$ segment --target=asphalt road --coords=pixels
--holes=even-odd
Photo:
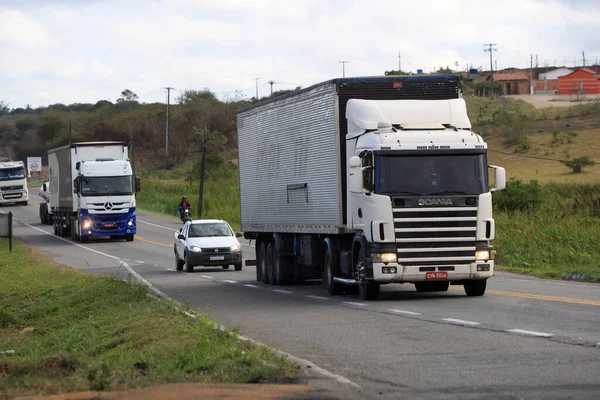
[[[241,334],[311,362],[331,373],[330,379],[314,373],[308,382],[327,391],[332,398],[355,399],[567,399],[596,399],[600,397],[600,285],[574,282],[551,281],[500,273],[489,281],[486,296],[469,299],[459,285],[444,293],[417,293],[412,285],[390,285],[382,287],[381,300],[364,302],[356,296],[329,297],[318,281],[299,286],[270,286],[255,281],[255,268],[246,266],[240,271],[197,267],[193,273],[175,271],[173,252],[173,232],[181,226],[178,222],[138,211],[138,233],[134,242],[97,240],[83,245],[53,236],[51,227],[40,224],[36,204],[25,207],[1,207],[0,211],[12,211],[15,217],[14,235],[47,257],[57,262],[93,273],[126,277],[133,275],[141,277],[169,297],[206,312],[221,325],[238,329]],[[246,242],[243,246],[244,258],[254,259],[254,248]]]

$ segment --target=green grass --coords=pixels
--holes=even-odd
[[[0,353],[0,397],[7,396],[45,395],[86,390],[114,390],[177,382],[219,382],[246,383],[264,381],[287,375],[297,375],[296,367],[267,349],[237,340],[237,336],[215,328],[214,324],[202,313],[194,320],[176,311],[172,303],[149,296],[147,287],[136,283],[92,275],[53,263],[18,243],[13,243],[13,251],[9,253],[7,239],[0,239],[0,352],[15,351],[12,355]]]

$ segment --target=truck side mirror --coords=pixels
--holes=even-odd
[[[363,193],[363,181],[361,161],[360,157],[356,156],[351,156],[348,161],[348,187],[351,193]]]
[[[73,180],[73,190],[75,194],[78,194],[80,191],[79,178],[78,180],[77,178]]]
[[[47,186],[45,182],[42,186],[42,191],[47,192]]]
[[[506,185],[506,179],[505,168],[491,165],[488,167],[494,168],[495,170],[495,183],[494,188],[491,188],[490,192],[494,192],[496,191],[505,189]]]
[[[136,177],[134,177],[135,181],[135,192],[137,192],[141,191],[141,185],[140,178]]]

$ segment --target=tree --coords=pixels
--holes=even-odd
[[[3,101],[0,101],[0,116],[5,115],[9,113],[8,104]]]
[[[392,70],[388,71],[386,71],[383,73],[387,76],[392,75],[409,75],[410,73],[400,70]]]
[[[190,89],[186,90],[177,98],[177,102],[182,105],[201,104],[207,104],[212,105],[219,102],[215,94],[206,88],[202,90],[194,90]]]
[[[139,98],[137,94],[128,89],[126,89],[121,92],[121,96],[118,100],[117,98],[117,103],[126,102],[137,102]]]
[[[40,117],[36,130],[39,138],[46,143],[49,143],[58,138],[67,131],[67,123],[64,119],[54,115],[45,115]]]
[[[585,156],[570,160],[561,162],[566,166],[572,169],[572,173],[581,173],[583,168],[583,167],[593,165],[595,165],[595,162],[590,159],[589,157]]]

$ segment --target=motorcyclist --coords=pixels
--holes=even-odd
[[[183,221],[184,217],[183,214],[185,209],[189,209],[187,210],[191,211],[191,204],[188,202],[186,197],[184,196],[183,196],[179,204],[179,209],[180,217]]]

